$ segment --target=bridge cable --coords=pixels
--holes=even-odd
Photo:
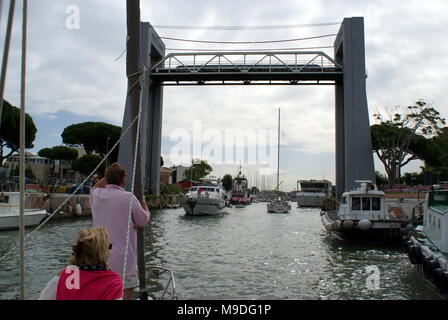
[[[314,47],[310,47],[292,48],[283,48],[253,49],[212,49],[214,48],[207,49],[185,48],[166,48],[166,50],[175,51],[191,51],[212,52],[237,52],[260,51],[264,52],[269,51],[289,51],[302,50],[323,49],[327,49],[334,48],[334,46],[318,46]]]
[[[326,34],[324,35],[316,36],[300,38],[287,39],[279,40],[275,40],[253,41],[221,41],[203,40],[181,39],[183,38],[159,37],[161,39],[179,41],[187,42],[202,43],[228,44],[242,44],[275,43],[287,42],[300,41],[316,39],[321,38],[337,36],[337,34]]]
[[[271,29],[269,30],[278,29],[287,29],[309,27],[316,27],[331,26],[340,25],[340,22],[330,22],[326,23],[303,24],[287,25],[271,25],[249,26],[196,26],[162,25],[153,25],[154,28],[165,29],[178,29],[185,30],[183,29],[205,30],[264,30]]]

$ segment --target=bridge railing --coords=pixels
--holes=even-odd
[[[291,52],[210,52],[188,53],[171,53],[166,56],[151,69],[151,73],[213,73],[236,72],[246,73],[269,72],[289,72],[293,73],[304,72],[337,72],[342,70],[342,66],[324,52],[318,51],[293,51]]]

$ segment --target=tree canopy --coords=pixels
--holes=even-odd
[[[100,155],[92,154],[87,154],[73,161],[72,166],[73,170],[78,171],[83,174],[86,175],[90,174],[96,167],[101,161],[103,159]],[[99,167],[98,173],[103,176],[104,174],[105,166],[105,162],[103,162],[103,163],[100,168]]]
[[[211,166],[205,161],[201,160],[197,160],[199,161],[195,161],[191,167],[186,169],[185,171],[185,175],[186,179],[196,181],[208,175],[213,170]]]
[[[0,131],[0,165],[3,164],[4,159],[8,157],[19,150],[20,144],[20,109],[13,106],[4,99]],[[34,147],[33,143],[36,137],[37,129],[31,116],[26,113],[25,116],[25,148],[32,148]],[[5,154],[4,148],[6,148],[10,150]]]
[[[87,154],[91,154],[95,152],[104,156],[120,138],[121,132],[121,127],[102,122],[85,122],[71,125],[65,128],[62,134],[63,143],[70,145],[78,145],[83,146]],[[117,147],[109,157],[110,161],[115,162],[118,158],[118,149]]]
[[[38,153],[39,156],[54,160],[75,160],[78,156],[78,151],[72,148],[64,146],[56,146],[54,147],[41,149]]]
[[[392,185],[400,175],[400,169],[413,160],[420,159],[424,161],[434,157],[430,150],[430,144],[431,138],[441,130],[441,126],[445,124],[445,120],[441,117],[439,112],[422,100],[418,100],[415,104],[400,110],[397,106],[395,112],[387,118],[384,114],[375,114],[374,117],[379,123],[371,126],[372,148],[384,166],[387,174],[389,184]]]
[[[231,175],[229,174],[225,174],[222,179],[222,185],[224,189],[224,190],[229,191],[232,189],[233,180]]]

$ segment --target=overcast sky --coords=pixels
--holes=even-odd
[[[410,0],[334,1],[271,1],[259,0],[253,1],[141,0],[142,20],[155,25],[290,25],[341,22],[344,17],[363,16],[365,21],[366,65],[368,70],[367,93],[370,114],[389,106],[411,104],[421,98],[432,104],[448,119],[448,92],[445,88],[448,78],[448,44],[446,40],[448,2],[442,0],[414,1]],[[126,91],[125,56],[115,62],[125,48],[126,22],[125,0],[31,0],[30,4],[27,83],[27,110],[33,117],[38,129],[34,151],[63,143],[60,136],[64,127],[74,123],[89,121],[103,121],[121,125]],[[267,130],[276,128],[277,108],[282,110],[282,138],[281,165],[284,190],[293,188],[297,179],[328,178],[334,182],[334,88],[330,86],[227,86],[189,87],[165,87],[164,95],[162,152],[170,165],[170,151],[177,142],[173,137],[173,131],[181,129],[191,133],[194,121],[201,123],[202,130],[214,129],[223,134],[225,129],[240,129]],[[322,27],[303,27],[291,29],[226,31],[157,29],[159,35],[200,40],[243,41],[287,39],[337,33],[339,25]],[[14,105],[19,105],[20,45],[20,22],[22,2],[18,0],[5,97]],[[315,40],[275,44],[230,46],[187,43],[165,40],[166,48],[247,49],[259,48],[266,49],[333,45],[334,37]],[[80,29],[69,29],[66,24],[67,16],[66,10],[72,4],[80,9]],[[214,165],[216,174],[235,173],[236,164]],[[3,1],[1,27],[2,35],[5,29],[8,1]],[[254,178],[257,167],[243,164],[243,171]],[[405,171],[417,171],[420,163],[416,162],[406,167]],[[376,169],[383,171],[382,165],[376,160]],[[333,57],[333,49],[324,50]]]

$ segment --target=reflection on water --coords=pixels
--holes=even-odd
[[[163,266],[175,270],[177,293],[181,299],[434,299],[438,298],[416,275],[407,261],[406,253],[401,248],[374,248],[345,245],[328,236],[321,224],[318,209],[293,208],[290,214],[267,214],[265,203],[259,203],[240,209],[230,209],[228,214],[217,216],[191,217],[185,215],[182,209],[172,209],[153,213],[150,225],[146,230],[146,264]],[[69,255],[72,241],[79,230],[91,226],[91,219],[53,221],[36,234],[27,246],[26,263],[26,293],[28,298],[37,298],[40,291],[49,279],[64,267]],[[9,258],[0,265],[0,299],[14,299],[18,297],[18,262],[16,258]],[[366,284],[369,275],[366,271],[366,266],[378,266],[380,273],[380,287],[376,290],[369,290]],[[17,231],[0,232],[0,256],[16,240]],[[159,294],[162,289],[159,282],[150,287]]]

